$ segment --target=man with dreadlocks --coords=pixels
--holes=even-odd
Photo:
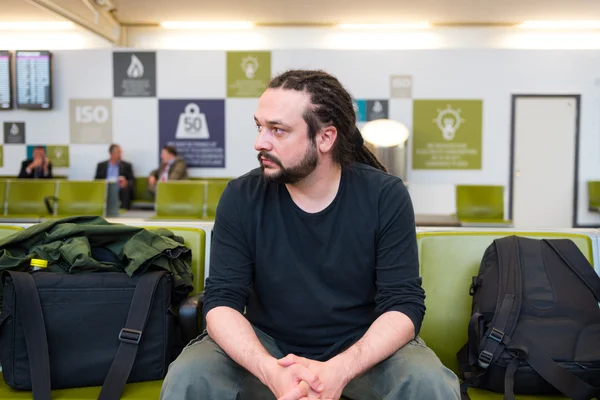
[[[220,199],[213,231],[210,272],[206,282],[204,309],[207,331],[191,342],[169,368],[162,390],[161,399],[225,400],[248,399],[310,400],[347,398],[355,400],[408,399],[447,400],[460,399],[458,379],[417,336],[425,313],[424,296],[419,271],[413,206],[401,178],[390,175],[361,141],[351,97],[336,78],[322,71],[292,70],[275,77],[261,97],[254,117],[258,132],[255,147],[261,167],[231,181]]]

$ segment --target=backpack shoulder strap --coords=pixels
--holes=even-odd
[[[499,273],[497,305],[492,322],[482,339],[479,347],[478,366],[486,370],[503,350],[502,344],[505,338],[510,336],[514,330],[520,314],[522,294],[522,278],[521,261],[519,251],[519,239],[515,235],[494,240],[497,251]]]
[[[596,300],[600,302],[600,278],[585,256],[581,252],[574,242],[568,239],[543,239],[560,257],[571,270],[575,274],[585,283],[595,296]]]
[[[576,400],[588,400],[600,396],[600,388],[595,387],[590,385],[572,373],[562,367],[540,349],[532,342],[525,337],[520,335],[514,338],[525,347],[527,355],[526,360],[529,365],[545,380],[569,398]]]
[[[25,272],[11,271],[5,271],[11,276],[13,283],[17,299],[17,308],[23,327],[28,356],[33,396],[37,400],[51,400],[51,381],[49,355],[46,330],[41,305],[37,288],[35,282],[30,274]]]
[[[120,344],[112,364],[106,377],[98,399],[103,400],[119,399],[124,389],[135,360],[143,331],[147,321],[159,281],[162,276],[167,274],[165,271],[154,271],[142,275],[136,286],[125,326],[121,331],[118,337]]]

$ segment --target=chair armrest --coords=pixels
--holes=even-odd
[[[179,310],[179,320],[181,328],[181,332],[184,340],[188,343],[200,335],[200,333],[204,331],[205,327],[202,310],[204,298],[204,293],[202,292],[186,298],[180,305]]]

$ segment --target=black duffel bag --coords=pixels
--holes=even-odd
[[[50,399],[52,389],[92,386],[103,386],[99,399],[119,399],[126,383],[164,379],[169,363],[177,356],[178,332],[171,305],[172,274],[166,271],[154,271],[130,277],[125,272],[105,272],[74,274],[63,274],[41,271],[31,273],[7,271],[2,274],[3,308],[0,317],[0,362],[5,383],[15,389],[32,390],[35,400]]]

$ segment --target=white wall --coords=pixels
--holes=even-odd
[[[5,50],[59,50],[82,49],[108,48],[112,47],[111,43],[104,39],[82,28],[76,27],[72,29],[57,31],[6,31],[0,30],[0,49]]]
[[[600,48],[600,36],[595,33],[548,35],[501,30],[460,30],[427,32],[371,33],[359,40],[353,32],[343,33],[326,30],[263,29],[257,32],[236,32],[223,35],[217,40],[209,39],[206,32],[191,34],[142,29],[129,29],[129,41],[135,48],[157,49],[157,99],[113,99],[113,140],[123,146],[125,158],[133,162],[137,176],[146,175],[158,163],[158,98],[225,98],[225,49],[272,49],[272,71],[276,73],[292,67],[322,68],[337,75],[355,98],[388,98],[390,74],[413,75],[413,98],[423,99],[462,98],[483,100],[483,165],[480,171],[408,171],[409,185],[417,213],[454,213],[454,185],[458,183],[479,183],[508,185],[511,95],[520,93],[537,94],[582,94],[579,178],[579,224],[600,224],[600,217],[587,212],[586,179],[600,179],[600,53],[593,50],[516,50],[502,47],[549,47],[550,43],[539,38],[554,39],[558,47]],[[55,51],[55,110],[38,112],[17,110],[0,113],[0,121],[27,121],[27,143],[69,144],[68,98],[112,98],[112,62],[111,49],[77,51]],[[195,176],[238,176],[257,165],[253,145],[255,134],[252,118],[257,99],[226,99],[226,169],[195,169],[190,172]],[[72,178],[87,179],[92,177],[96,162],[107,158],[106,145],[71,145],[71,168],[67,171]],[[412,126],[412,104],[411,100],[391,99],[389,116]],[[12,145],[5,153],[5,167],[0,169],[0,175],[14,174],[25,155],[24,146]],[[350,46],[350,38],[358,48],[378,47],[382,49],[367,51],[331,50]],[[168,47],[211,49],[215,50],[167,50]],[[282,49],[289,46],[303,49]]]

